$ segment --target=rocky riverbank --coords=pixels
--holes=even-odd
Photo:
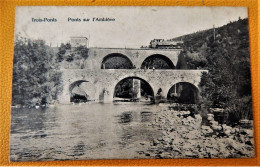
[[[147,143],[146,146],[147,150],[139,152],[139,154],[143,154],[148,157],[155,158],[231,158],[250,157],[254,157],[254,148],[253,129],[247,129],[235,127],[231,127],[224,124],[220,125],[217,121],[214,120],[214,116],[212,114],[208,114],[209,126],[202,125],[202,117],[198,114],[192,114],[188,111],[176,111],[165,108],[160,112],[156,113],[154,118],[154,122],[149,125],[162,131],[162,136],[151,141],[151,143]]]

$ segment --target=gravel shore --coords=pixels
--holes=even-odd
[[[202,117],[198,114],[192,114],[188,111],[175,111],[165,107],[161,112],[155,113],[154,122],[149,125],[157,128],[162,131],[163,135],[159,138],[155,138],[151,143],[146,143],[147,150],[139,153],[143,154],[148,157],[155,158],[241,158],[241,157],[245,158],[254,157],[255,153],[254,148],[253,129],[235,128],[228,126],[225,124],[220,125],[214,118],[213,114],[208,114],[209,126],[202,126]]]

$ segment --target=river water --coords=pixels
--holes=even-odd
[[[43,109],[16,108],[12,108],[11,130],[10,143],[10,161],[35,161],[89,159],[124,159],[147,158],[146,155],[139,153],[146,149],[145,146],[155,138],[161,135],[161,132],[151,126],[153,120],[154,114],[160,110],[160,107],[156,105],[147,105],[135,103],[123,104],[98,104],[64,105],[60,105]]]

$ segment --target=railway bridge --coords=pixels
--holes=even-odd
[[[174,69],[177,63],[179,54],[183,50],[179,49],[151,49],[147,48],[141,49],[121,48],[89,48],[89,55],[86,62],[85,63],[85,69],[102,69],[100,68],[106,69],[105,65],[105,61],[111,58],[116,56],[126,58],[136,69],[141,68],[143,63],[147,58],[154,57],[158,57],[168,62],[172,69]]]
[[[88,83],[89,86],[83,91],[87,92],[89,99],[94,101],[108,103],[113,103],[115,92],[115,88],[120,81],[130,78],[141,80],[150,86],[154,97],[159,90],[162,98],[167,98],[169,91],[179,83],[187,83],[193,85],[195,91],[196,91],[195,95],[198,96],[200,82],[202,73],[208,71],[202,70],[187,70],[175,69],[181,49],[162,50],[148,49],[122,49],[94,48],[89,48],[89,56],[86,61],[83,69],[75,67],[71,68],[65,68],[61,69],[62,79],[62,90],[58,97],[59,103],[65,104],[69,104],[71,101],[72,92],[73,88],[84,82]],[[105,61],[111,56],[115,56],[116,55],[124,57],[135,67],[130,69],[106,69]],[[154,56],[160,57],[168,62],[171,68],[169,69],[145,69],[141,67],[146,58]]]

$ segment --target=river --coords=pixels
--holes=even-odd
[[[139,152],[146,150],[145,145],[162,134],[158,129],[151,126],[153,120],[154,114],[160,110],[160,106],[154,105],[147,105],[135,103],[123,104],[106,104],[94,103],[96,104],[66,105],[58,105],[51,107],[42,109],[28,108],[12,108],[11,130],[10,143],[10,161],[39,161],[60,160],[93,159],[125,159],[148,158]]]

